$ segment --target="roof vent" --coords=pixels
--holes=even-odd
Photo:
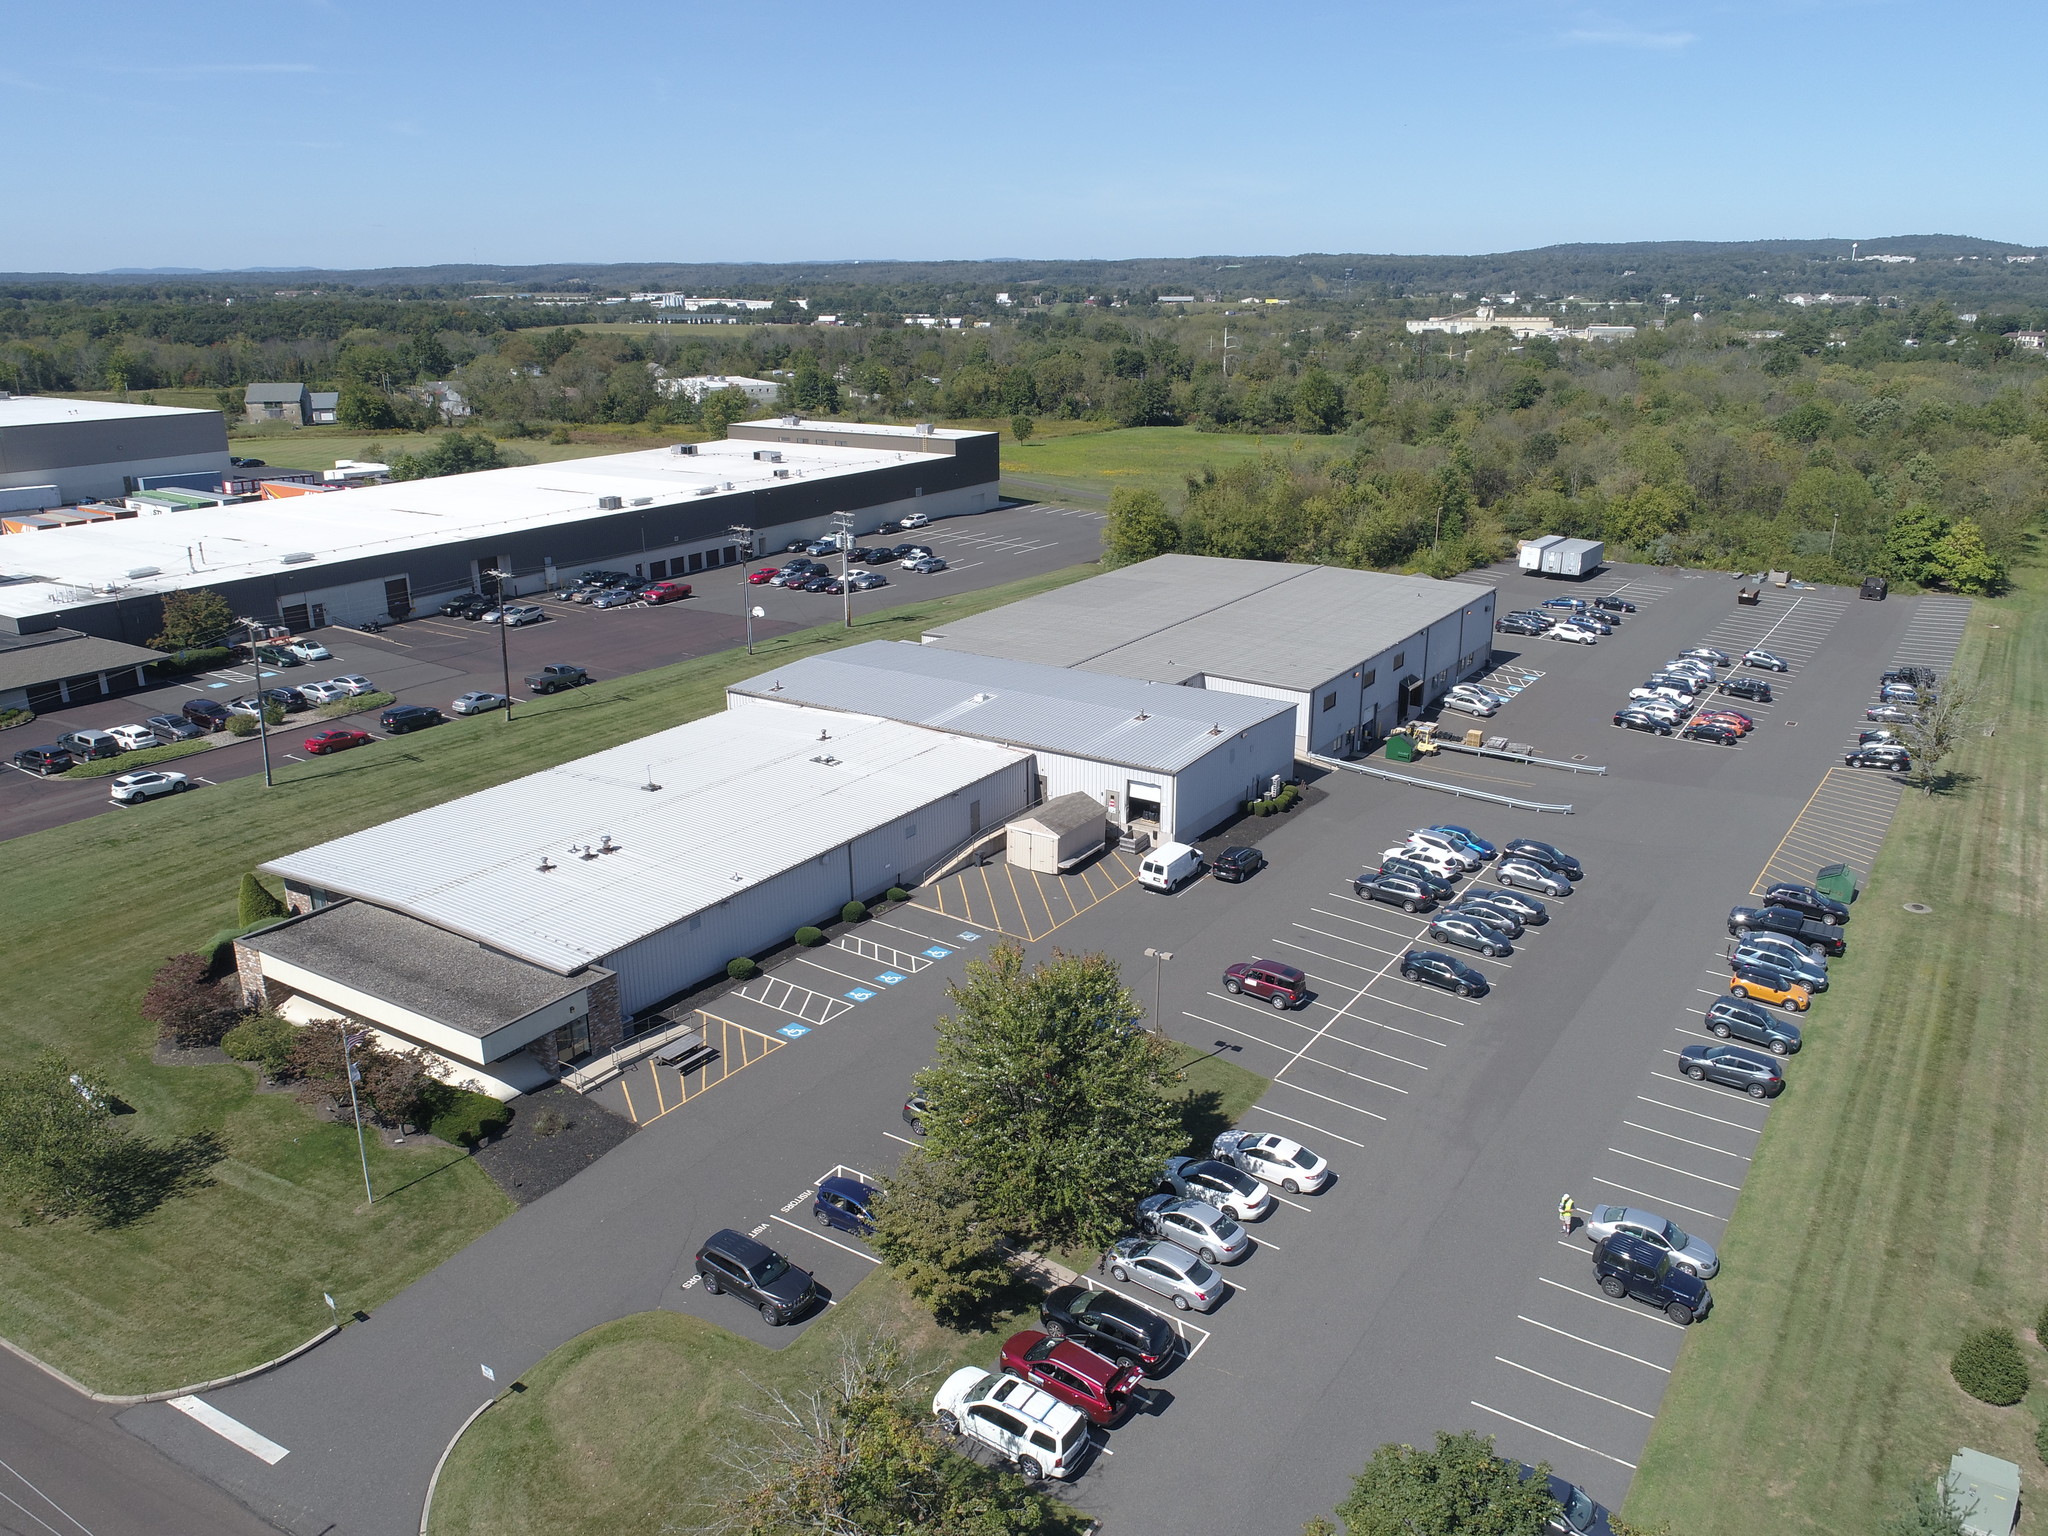
[[[995,695],[985,692],[977,692],[973,697],[973,702],[978,703],[984,703],[992,701]]]
[[[537,867],[537,872],[552,872],[557,866],[544,855]]]
[[[810,759],[814,763],[827,766],[838,765],[840,760],[830,754],[823,754]]]
[[[1213,724],[1209,733],[1212,736],[1219,736],[1222,734],[1220,724],[1221,723]]]
[[[821,729],[818,740],[823,741],[830,739],[829,730],[825,729]]]
[[[281,563],[292,564],[309,562],[316,559],[316,555],[311,552],[289,552],[280,557]]]
[[[774,478],[781,479],[787,479],[792,477],[792,470],[785,468],[778,468],[772,471]]]
[[[698,451],[698,446],[693,443],[678,443],[671,446],[669,451],[673,454],[687,456],[695,456]]]
[[[161,575],[161,569],[156,566],[143,566],[128,570],[126,574],[129,579],[136,579]]]
[[[630,504],[636,507],[651,505],[654,499],[650,496],[639,497],[633,498]]]
[[[1133,718],[1137,721],[1145,721],[1151,718],[1148,712],[1141,711]]]
[[[782,424],[787,427],[793,427],[801,425],[802,419],[799,414],[786,414],[781,418]]]
[[[914,431],[917,436],[932,436],[934,431],[934,424],[930,422],[920,422],[915,424]]]
[[[599,508],[603,510],[617,510],[623,506],[622,498],[615,496],[604,496],[599,498],[598,503]]]
[[[704,485],[697,488],[695,494],[700,495],[713,494],[718,490],[715,485]]]
[[[721,489],[728,492],[735,490],[734,482],[728,480],[722,483]]]
[[[781,463],[784,455],[778,450],[758,450],[753,452],[752,457],[757,461],[773,463]]]

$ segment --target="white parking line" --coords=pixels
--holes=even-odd
[[[885,1131],[882,1134],[907,1146],[916,1147],[920,1144],[909,1138],[904,1137],[893,1132]]]
[[[1671,1368],[1581,1337],[1524,1315],[1516,1314],[1519,1320],[1564,1338],[1586,1345],[1595,1349],[1648,1367],[1668,1376],[1672,1373]]]
[[[1624,1119],[1623,1125],[1651,1134],[1679,1141],[1685,1144],[1748,1162],[1753,1161],[1748,1156],[1702,1143],[1665,1131]]]
[[[1471,1400],[1470,1405],[1551,1439],[1614,1462],[1633,1471],[1638,1469],[1636,1464],[1553,1432],[1540,1426],[1515,1417],[1476,1400]]]
[[[1544,1276],[1538,1276],[1543,1283],[1549,1284],[1581,1300],[1591,1301],[1640,1319],[1683,1331],[1683,1326],[1668,1318],[1644,1310],[1640,1305],[1628,1306],[1601,1295],[1591,1295],[1575,1287]]]
[[[853,975],[819,963],[803,955],[792,957],[799,963],[805,964],[865,987],[872,987],[874,978]]]
[[[1711,1115],[1658,1101],[1639,1094],[1637,1100],[1678,1112],[1709,1120],[1733,1128],[1742,1129],[1753,1134],[1760,1134],[1762,1128],[1728,1120],[1722,1117]]]
[[[1398,955],[1390,958],[1385,967],[1365,982],[1343,1008],[1336,1010],[1311,1039],[1296,1054],[1273,1075],[1277,1082],[1319,1040],[1366,995],[1367,989],[1384,974],[1387,968],[1397,963],[1399,959]]]
[[[1377,954],[1390,956],[1397,960],[1407,946],[1391,949],[1361,940],[1320,930],[1298,922],[1292,922],[1291,927],[1339,942],[1349,943]],[[1288,941],[1274,939],[1274,943],[1284,943]],[[1370,969],[1370,965],[1359,968]]]
[[[1546,1374],[1508,1358],[1496,1355],[1495,1359],[1500,1363],[1505,1364],[1550,1383],[1578,1393],[1647,1419],[1654,1419],[1654,1413],[1640,1409]]]
[[[1595,1175],[1593,1182],[1629,1195],[1635,1195],[1650,1201],[1657,1207],[1669,1206],[1686,1211],[1690,1214],[1724,1222],[1730,1218],[1720,1214],[1691,1206]]]
[[[823,1234],[813,1229],[788,1220],[779,1215],[771,1215],[770,1219],[798,1231],[802,1232],[874,1264],[883,1262],[878,1258]]]
[[[1303,1092],[1327,1102],[1368,1116],[1385,1123],[1389,1117],[1304,1088],[1276,1077],[1274,1081],[1275,1086],[1284,1086]],[[1290,1061],[1290,1067],[1295,1062]],[[1298,1055],[1294,1060],[1299,1061]]]
[[[180,1412],[269,1465],[273,1465],[289,1454],[289,1450],[248,1427],[193,1394],[167,1399],[167,1406]]]
[[[1418,1063],[1411,1062],[1349,1039],[1341,1035],[1332,1035],[1327,1038],[1335,1043],[1349,1047],[1394,1063],[1426,1071],[1431,1069]],[[1285,1022],[1298,1029],[1314,1032],[1314,1027],[1289,1014],[1284,1018]],[[1230,1026],[1184,1011],[1184,1016],[1214,1027],[1230,1029]],[[1289,1048],[1271,1042],[1264,1042],[1262,1037],[1255,1036],[1243,1031],[1236,1032],[1246,1033],[1247,1038],[1260,1039],[1263,1043],[1274,1044],[1274,1048],[1285,1050]],[[1443,1045],[1442,1042],[1427,1041],[1424,1037],[1408,1036],[1427,1043]],[[1224,1001],[1235,1001],[1227,998],[1218,998]],[[1400,1031],[1390,1031],[1397,1033],[1407,1033]],[[1213,998],[1217,994],[1210,994]]]
[[[1364,1149],[1365,1144],[1340,1135],[1308,1122],[1271,1110],[1260,1104],[1253,1104],[1250,1109],[1299,1125],[1358,1148]]]
[[[1349,1016],[1359,1021],[1415,1041],[1434,1045],[1440,1048],[1448,1048],[1447,1042],[1439,1041],[1355,1014]],[[1395,1062],[1425,1070],[1420,1065],[1361,1044],[1339,1035],[1332,1037],[1339,1042]],[[1263,1009],[1223,994],[1211,992],[1206,995],[1213,999],[1233,1004],[1271,1017],[1275,1010]],[[1296,1027],[1315,1032],[1319,1027],[1304,1022],[1295,1014],[1291,1012],[1279,1016]],[[1315,1007],[1335,1008],[1330,1004],[1310,1004]]]
[[[1405,1094],[1409,1091],[1401,1089],[1315,1058],[1308,1058],[1311,1065],[1322,1067],[1370,1084]],[[1289,1048],[1226,1024],[1216,1023],[1209,1027],[1219,1028],[1274,1049],[1285,1051]]]
[[[1731,1184],[1670,1165],[1665,1164],[1611,1147],[1607,1150],[1616,1155],[1686,1177],[1696,1179],[1739,1194],[1740,1185]]]

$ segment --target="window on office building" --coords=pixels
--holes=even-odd
[[[1337,701],[1337,696],[1336,692],[1330,692],[1323,697],[1321,704],[1321,709],[1326,712],[1334,709]]]
[[[1395,653],[1391,662],[1391,666],[1397,669],[1401,667],[1405,664],[1405,651]]]
[[[1376,679],[1376,669],[1369,669],[1365,671],[1362,680],[1362,687],[1372,687]]]

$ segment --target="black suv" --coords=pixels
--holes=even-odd
[[[1736,676],[1721,682],[1716,690],[1719,694],[1761,703],[1770,703],[1773,699],[1772,685],[1765,679],[1748,676]]]
[[[1838,958],[1846,952],[1846,941],[1838,928],[1809,919],[1799,912],[1783,906],[1769,906],[1758,908],[1738,906],[1732,909],[1728,921],[1729,936],[1740,939],[1750,930],[1780,933],[1808,945],[1817,947],[1829,958]]]
[[[1787,882],[1778,882],[1769,887],[1763,897],[1766,905],[1792,909],[1806,917],[1819,920],[1833,926],[1843,926],[1851,917],[1847,905],[1808,886]]]
[[[379,717],[381,728],[393,735],[406,733],[443,723],[444,718],[439,709],[427,706],[411,705],[399,705],[385,710]]]
[[[1685,1326],[1707,1315],[1712,1307],[1712,1296],[1705,1283],[1690,1271],[1674,1263],[1669,1254],[1637,1238],[1617,1233],[1602,1241],[1594,1250],[1592,1264],[1601,1289],[1612,1298],[1633,1297],[1662,1309],[1671,1320]]]
[[[1455,884],[1442,878],[1424,866],[1411,860],[1397,857],[1388,857],[1377,870],[1368,869],[1363,878],[1368,880],[1379,876],[1397,874],[1414,879],[1440,901],[1451,899],[1457,888]]]
[[[1216,879],[1230,883],[1241,882],[1266,865],[1265,858],[1255,847],[1228,847],[1213,857],[1206,860],[1210,874]]]
[[[1796,1024],[1781,1021],[1753,1002],[1731,997],[1716,999],[1708,1010],[1705,1028],[1722,1040],[1733,1038],[1765,1047],[1773,1054],[1781,1056],[1800,1051],[1802,1043],[1801,1031]]]
[[[1070,1284],[1050,1292],[1040,1305],[1041,1326],[1056,1337],[1069,1337],[1125,1368],[1135,1364],[1143,1367],[1148,1375],[1176,1354],[1177,1336],[1164,1318],[1143,1305],[1118,1294]]]
[[[1887,742],[1862,746],[1850,750],[1844,754],[1844,765],[1854,768],[1868,767],[1897,772],[1909,772],[1912,766],[1909,749],[1902,745]]]
[[[1933,690],[1939,681],[1939,675],[1931,668],[1920,666],[1906,666],[1886,670],[1880,677],[1880,686],[1897,682],[1919,689]]]
[[[1403,979],[1442,987],[1466,997],[1481,996],[1489,990],[1489,985],[1481,973],[1447,953],[1424,949],[1411,949],[1401,956],[1399,970]]]
[[[1430,911],[1442,897],[1415,876],[1395,873],[1368,874],[1354,880],[1354,893],[1357,897],[1398,905],[1411,914]]]
[[[1755,1099],[1773,1098],[1783,1091],[1785,1081],[1778,1063],[1770,1056],[1742,1046],[1701,1044],[1684,1047],[1680,1054],[1680,1070],[1695,1081],[1712,1081],[1725,1086],[1740,1088]]]
[[[229,718],[229,713],[225,706],[212,699],[196,698],[185,701],[181,708],[181,713],[186,721],[203,731],[216,732],[224,729]]]
[[[12,758],[13,765],[34,775],[43,776],[64,772],[74,766],[74,757],[68,749],[58,744],[40,747],[24,749],[15,753]]]
[[[1545,633],[1547,626],[1535,620],[1514,615],[1508,615],[1497,620],[1495,626],[1497,632],[1531,637],[1540,636]]]
[[[495,605],[476,593],[465,593],[452,598],[441,609],[442,616],[474,621]]]
[[[713,1235],[695,1254],[695,1270],[709,1293],[715,1295],[730,1291],[760,1310],[763,1320],[771,1326],[781,1326],[812,1306],[820,1296],[814,1278],[759,1241],[727,1228]]]
[[[1586,877],[1579,861],[1546,842],[1524,838],[1509,840],[1501,849],[1501,856],[1523,859],[1563,875],[1575,884]]]

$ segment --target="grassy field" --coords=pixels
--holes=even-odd
[[[2030,1333],[2048,1295],[2048,1077],[2040,945],[2048,871],[2048,802],[2040,773],[2048,704],[2048,571],[2024,568],[2012,596],[1978,605],[1955,675],[1979,681],[1997,734],[1971,739],[1957,759],[1963,782],[1948,796],[1906,795],[1878,865],[1856,905],[1851,947],[1766,1132],[1725,1240],[1713,1319],[1690,1334],[1627,1504],[1631,1520],[1667,1521],[1684,1536],[1873,1532],[1906,1486],[1965,1445],[2014,1461],[2024,1470],[2024,1504],[2048,1501],[2048,1478],[2034,1447],[2036,1415],[2048,1406],[2048,1359]],[[1949,1376],[1947,1360],[1964,1331],[1992,1323],[2019,1330],[2037,1384],[2030,1403],[2000,1410],[1966,1397]],[[1932,906],[1927,916],[1904,912],[1907,901]]]
[[[394,1193],[364,1212],[352,1133],[316,1122],[282,1096],[255,1094],[249,1072],[237,1066],[156,1066],[136,1002],[156,965],[233,925],[239,876],[262,860],[719,710],[725,685],[785,658],[870,639],[913,637],[929,624],[1060,585],[1094,569],[1081,566],[1005,586],[882,611],[849,630],[830,625],[761,642],[751,659],[741,650],[680,663],[525,704],[511,728],[493,714],[318,762],[282,766],[273,791],[253,777],[7,842],[9,867],[36,875],[0,883],[0,929],[9,935],[10,985],[0,1003],[0,1047],[10,1059],[53,1046],[138,1109],[137,1125],[151,1133],[220,1132],[231,1150],[217,1185],[126,1230],[92,1233],[75,1226],[0,1226],[0,1334],[103,1391],[143,1391],[184,1384],[265,1360],[308,1336],[327,1320],[323,1289],[348,1309],[373,1307],[498,1221],[510,1206],[473,1164],[444,1148],[372,1148],[375,1187]]]
[[[391,455],[421,452],[442,433],[361,433],[338,427],[309,427],[283,434],[230,434],[229,447],[234,455],[261,459],[273,467],[299,469],[329,469],[340,458],[388,462]],[[553,443],[545,437],[499,440],[507,456],[517,462],[545,463],[662,447],[675,442],[701,440],[706,435],[693,429],[576,427],[569,443]]]
[[[1184,495],[1186,478],[1209,466],[1220,468],[1271,451],[1284,451],[1309,439],[1201,432],[1188,427],[1153,427],[1091,432],[1018,444],[1006,437],[1001,449],[1001,471],[1006,488],[1019,495],[1068,496],[1101,502],[1120,484],[1156,490],[1176,509]]]
[[[434,1499],[434,1536],[620,1536],[697,1528],[696,1512],[719,1488],[719,1448],[746,1423],[732,1410],[759,1397],[761,1388],[801,1386],[828,1365],[844,1342],[882,1333],[939,1373],[962,1364],[991,1364],[1003,1337],[1036,1321],[1030,1310],[1005,1315],[986,1333],[961,1333],[939,1328],[884,1268],[866,1277],[834,1311],[785,1351],[772,1352],[697,1318],[664,1312],[641,1313],[592,1330],[553,1352],[524,1378],[528,1391],[504,1397],[469,1430],[448,1462]],[[1202,1142],[1243,1113],[1266,1089],[1268,1081],[1216,1056],[1198,1058],[1190,1049],[1185,1112],[1192,1139]]]

